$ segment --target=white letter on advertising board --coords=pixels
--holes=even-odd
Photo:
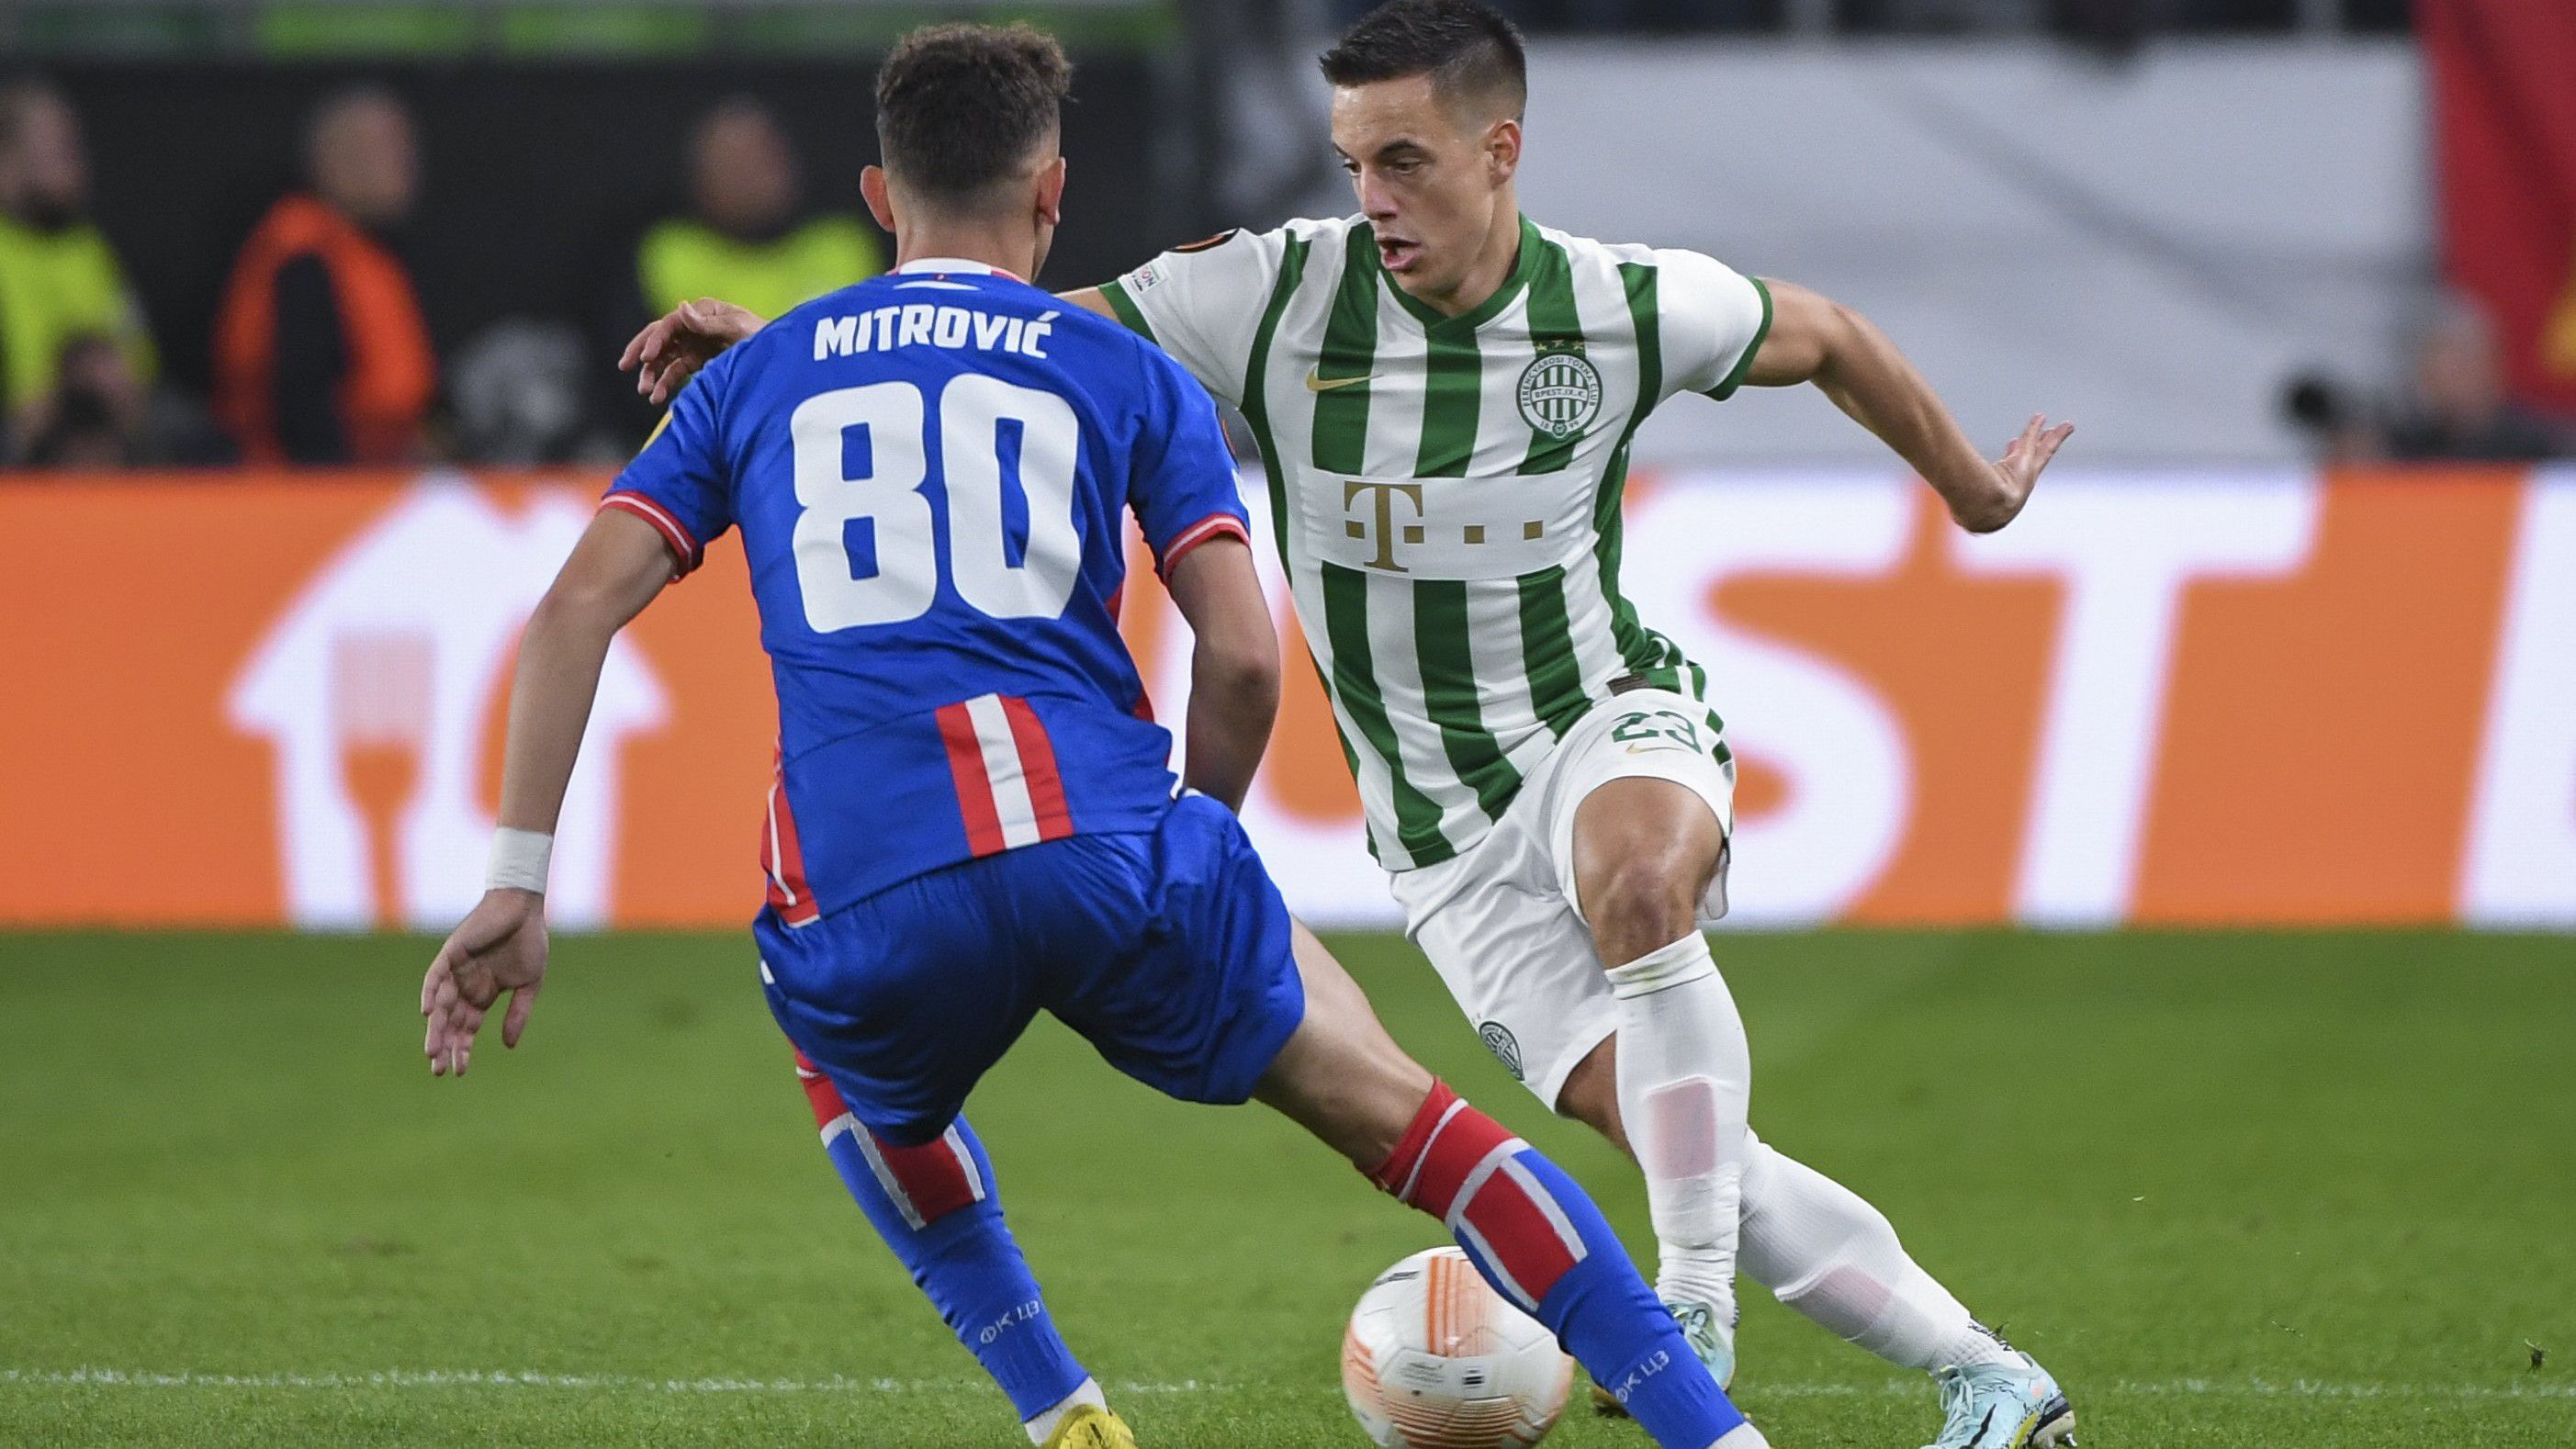
[[[2511,927],[2576,926],[2576,471],[2556,470],[2532,481],[2497,656],[2495,680],[2473,803],[2460,895],[2460,913],[2473,924]]]
[[[2097,477],[2043,482],[2024,516],[1998,534],[1953,536],[1958,559],[1968,571],[1993,575],[2048,575],[2063,581],[2065,599],[2016,889],[2016,915],[2027,924],[2075,927],[2114,924],[2128,915],[2164,708],[2174,634],[2185,589],[2198,579],[2279,575],[2297,568],[2309,554],[2321,488],[2313,478],[2271,475],[2160,480]]]

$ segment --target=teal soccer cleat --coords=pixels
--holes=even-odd
[[[1731,1389],[1735,1368],[1732,1321],[1723,1320],[1711,1304],[1695,1302],[1668,1302],[1667,1306],[1694,1354],[1709,1370],[1721,1390]]]
[[[2011,1350],[2003,1361],[1936,1371],[1945,1418],[1940,1439],[1925,1449],[2075,1449],[2075,1415],[2053,1377],[2025,1353]]]

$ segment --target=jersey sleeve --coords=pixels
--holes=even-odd
[[[1266,233],[1228,232],[1201,243],[1169,251],[1101,288],[1119,319],[1132,330],[1166,350],[1210,392],[1232,404],[1240,405],[1254,337],[1278,279],[1289,235],[1285,229]]]
[[[1247,516],[1237,491],[1235,463],[1217,414],[1206,392],[1194,385],[1171,359],[1141,348],[1145,365],[1145,402],[1140,434],[1134,446],[1128,500],[1162,575],[1167,578],[1183,556],[1209,539],[1230,535],[1249,541]]]
[[[1740,386],[1771,325],[1772,305],[1768,289],[1757,279],[1746,277],[1704,254],[1677,250],[1658,250],[1654,254],[1657,265],[1658,332],[1664,368],[1663,385],[1666,396],[1685,391],[1701,392],[1722,402]]]
[[[724,385],[730,374],[728,353],[686,385],[642,448],[612,482],[599,506],[631,513],[657,529],[674,555],[674,578],[685,576],[702,562],[705,546],[720,537],[733,523],[731,493],[719,437],[719,414]]]

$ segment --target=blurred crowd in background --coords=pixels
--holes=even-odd
[[[771,104],[751,95],[687,94],[681,153],[658,158],[676,205],[583,251],[575,283],[539,287],[555,304],[496,318],[442,316],[415,276],[415,244],[465,225],[423,206],[424,153],[442,144],[401,90],[360,82],[327,91],[303,113],[287,190],[241,202],[267,208],[228,235],[221,283],[151,316],[122,259],[136,242],[94,222],[84,117],[65,89],[31,73],[0,82],[0,461],[11,469],[105,469],[226,464],[393,465],[439,462],[525,464],[618,460],[639,444],[654,419],[607,365],[634,328],[687,297],[721,295],[768,315],[884,268],[890,243],[854,205],[851,156],[833,156],[835,186],[809,186],[808,159]],[[2576,452],[2576,432],[2511,397],[2494,322],[2465,297],[2441,295],[2423,306],[2405,358],[2356,370],[2395,383],[2339,381],[2322,373],[2282,380],[2282,415],[2326,461],[2538,460]],[[2114,43],[2153,30],[2403,27],[2403,0],[1506,0],[1502,7],[1538,31],[1780,28],[1821,9],[1839,29],[1964,30],[2012,27]],[[1368,0],[1331,0],[1330,11],[1357,14]]]
[[[1848,33],[1953,34],[2045,32],[2075,38],[2128,42],[2152,34],[2276,33],[2311,28],[2398,31],[2408,24],[2408,0],[1499,0],[1497,6],[1533,32],[1608,31],[1687,33],[1722,30],[1759,32],[1816,27]],[[1368,10],[1373,0],[1338,0],[1338,11],[1351,19]]]
[[[0,455],[15,467],[81,469],[211,464],[376,465],[446,460],[532,462],[622,455],[650,425],[650,415],[589,383],[609,342],[686,298],[717,294],[770,314],[884,269],[887,247],[867,220],[804,208],[799,159],[771,111],[747,96],[720,100],[703,111],[682,159],[688,205],[636,234],[589,319],[520,320],[482,331],[462,356],[440,357],[401,245],[418,220],[421,139],[410,111],[392,90],[362,85],[334,92],[313,109],[301,135],[299,182],[269,206],[234,256],[211,323],[210,388],[194,397],[164,380],[152,326],[109,238],[88,217],[89,167],[79,117],[63,94],[39,78],[0,84]]]

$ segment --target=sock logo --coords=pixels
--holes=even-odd
[[[1613,1396],[1622,1404],[1627,1403],[1634,1392],[1643,1385],[1645,1380],[1661,1372],[1671,1364],[1670,1351],[1659,1349],[1632,1369],[1612,1390]]]
[[[1043,1300],[1034,1298],[1017,1305],[980,1330],[977,1339],[978,1346],[989,1346],[1003,1333],[1017,1325],[1037,1320],[1044,1315]]]
[[[1479,1024],[1477,1028],[1480,1039],[1516,1081],[1525,1080],[1521,1052],[1514,1034],[1500,1022],[1488,1020]]]

